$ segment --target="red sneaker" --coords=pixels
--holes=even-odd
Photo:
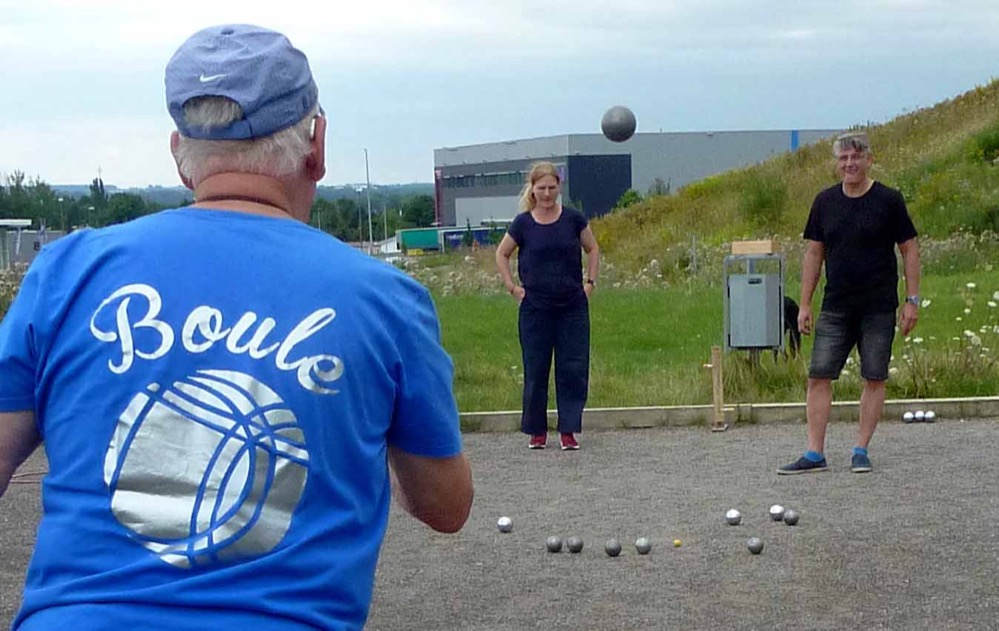
[[[534,435],[530,438],[529,445],[528,444],[529,449],[545,449],[546,446],[547,436],[546,434],[542,434],[538,435]]]
[[[571,450],[577,450],[580,448],[579,444],[572,433],[562,433],[560,437],[561,447],[562,451]]]

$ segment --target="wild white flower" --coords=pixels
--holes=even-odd
[[[919,344],[923,343],[923,338],[921,337],[916,337],[912,340],[915,344]]]
[[[965,308],[963,313],[967,315],[971,313],[971,309],[969,308]]]
[[[841,376],[844,377],[849,377],[851,374],[850,370],[844,369],[841,372]]]
[[[894,375],[898,373],[898,368],[893,366],[889,368],[889,373],[890,375]]]
[[[980,347],[982,343],[980,337],[976,335],[973,334],[969,339],[969,341],[973,346]]]
[[[921,302],[921,307],[925,308],[929,307],[932,301],[929,299],[923,299]],[[999,291],[995,293],[999,294]]]
[[[980,333],[984,334],[988,332],[988,326],[982,326],[981,328],[980,326],[979,333]]]
[[[974,332],[973,332],[969,330],[964,330],[963,333],[964,336],[969,338],[975,335]]]
[[[999,291],[995,291],[992,296],[993,300],[998,301],[999,301]]]
[[[852,356],[848,356],[846,360],[846,364],[847,366],[851,366],[855,363],[853,358]]]
[[[995,307],[999,306],[999,303],[998,303],[994,301],[988,301],[987,303],[988,307],[993,308],[997,308]]]
[[[967,284],[966,282],[966,288],[969,289],[975,289],[976,287],[976,283],[972,282],[968,282]]]
[[[958,322],[960,322],[964,319],[963,318],[959,316],[954,319]]]

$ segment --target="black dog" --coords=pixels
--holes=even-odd
[[[794,358],[798,356],[801,346],[801,334],[798,328],[799,305],[791,298],[785,295],[784,298],[784,333],[787,337],[786,353],[790,357]]]

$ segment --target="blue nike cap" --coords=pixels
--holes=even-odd
[[[292,45],[284,35],[264,28],[248,25],[219,25],[199,31],[182,44],[167,65],[165,75],[166,96],[169,112],[181,134],[189,138],[219,140],[241,140],[265,137],[299,123],[318,103],[318,92],[306,56]],[[184,119],[183,105],[195,97],[223,96],[239,104],[243,112],[243,118],[223,127],[189,126]]]

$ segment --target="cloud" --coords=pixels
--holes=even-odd
[[[163,68],[176,47],[199,27],[234,21],[254,23],[280,30],[309,55],[331,120],[333,179],[355,181],[364,177],[360,149],[371,148],[373,179],[429,179],[433,148],[524,137],[595,131],[600,112],[615,101],[635,107],[641,131],[845,126],[888,117],[954,95],[990,78],[999,52],[999,3],[994,0],[755,0],[550,0],[544,4],[525,0],[366,0],[362,2],[291,2],[175,0],[169,4],[114,0],[34,0],[30,3],[2,0],[0,83],[9,87],[0,101],[0,171],[18,168],[52,181],[88,181],[99,163],[123,182],[172,184],[176,179],[163,144],[170,127],[162,96]],[[850,93],[830,97],[833,86],[851,84]]]

